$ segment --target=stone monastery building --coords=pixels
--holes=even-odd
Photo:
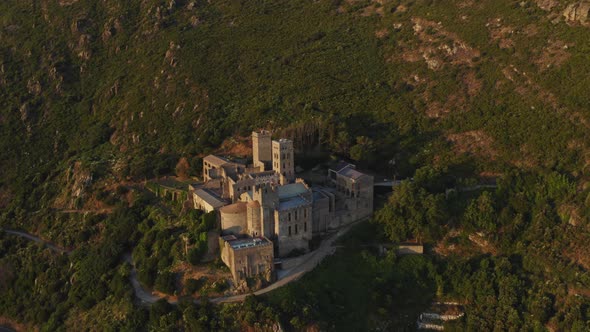
[[[270,131],[252,132],[253,150],[253,165],[231,161],[215,155],[209,155],[203,159],[203,173],[204,185],[198,188],[191,187],[195,208],[211,211],[218,211],[221,225],[220,247],[222,260],[230,269],[235,280],[242,281],[248,278],[260,278],[268,282],[272,282],[274,256],[284,257],[296,252],[301,253],[309,251],[309,243],[312,238],[327,231],[370,216],[373,211],[373,177],[357,171],[354,165],[343,163],[330,170],[324,185],[311,188],[301,179],[296,179],[293,141],[287,139],[271,140]]]

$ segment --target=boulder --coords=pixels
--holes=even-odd
[[[587,23],[590,10],[590,2],[579,2],[577,3],[573,3],[567,6],[563,13],[563,15],[566,21],[572,23],[576,22],[580,23],[585,24]]]

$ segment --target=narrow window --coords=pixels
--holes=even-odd
[[[296,210],[294,213],[295,213],[295,220],[299,219],[298,218],[298,215]]]
[[[291,221],[291,213],[288,213],[288,221]]]
[[[305,221],[304,226],[304,232],[307,232],[307,224]]]
[[[298,234],[298,226],[296,223],[295,228],[295,234]]]
[[[307,209],[305,209],[303,210],[304,214],[304,218],[307,218],[307,212],[306,214]]]
[[[291,236],[291,226],[289,226],[288,229],[288,235]]]

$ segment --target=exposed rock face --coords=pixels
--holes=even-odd
[[[29,103],[24,103],[20,108],[19,110],[21,115],[21,120],[24,122],[28,120],[30,116],[30,107]]]
[[[587,23],[590,10],[590,2],[579,2],[568,5],[564,12],[563,11],[563,15],[566,21],[571,22],[578,22],[583,24]]]
[[[37,80],[29,79],[27,82],[27,88],[29,93],[33,95],[38,96],[40,95],[42,91],[42,87],[40,82]]]
[[[91,172],[88,168],[83,166],[81,162],[77,161],[65,172],[65,188],[67,188],[56,200],[54,204],[54,208],[67,209],[71,209],[80,208],[83,203],[83,199],[85,199],[87,195],[87,190],[93,183],[93,176]]]
[[[536,2],[539,8],[540,8],[546,11],[550,11],[551,9],[559,4],[559,2],[555,0],[537,0]]]

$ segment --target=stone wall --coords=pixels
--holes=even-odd
[[[282,211],[275,211],[275,236],[277,240],[278,252],[278,256],[285,256],[295,249],[300,249],[305,251],[309,251],[309,241],[312,237],[312,212],[311,203],[302,207],[299,207]]]
[[[236,235],[241,234],[245,234],[248,232],[247,225],[247,203],[242,202],[238,202],[221,208],[220,211],[221,228],[223,234],[232,234]]]
[[[323,233],[327,231],[329,225],[333,217],[333,211],[335,204],[335,196],[331,193],[321,191],[323,192],[314,192],[313,204],[312,211],[312,232],[314,235]]]
[[[264,244],[238,249],[232,249],[230,242],[220,240],[220,244],[222,248],[221,253],[222,260],[229,268],[235,281],[240,282],[248,278],[253,278],[258,277],[267,282],[274,282],[274,260],[273,243],[266,239]]]
[[[252,132],[253,152],[253,158],[254,166],[262,168],[262,170],[265,170],[265,166],[271,163],[272,159],[272,155],[271,136],[270,132],[266,131],[262,131],[258,132]]]
[[[248,233],[252,236],[262,236],[261,213],[261,209],[260,205],[258,201],[251,201],[247,203],[247,221]]]

